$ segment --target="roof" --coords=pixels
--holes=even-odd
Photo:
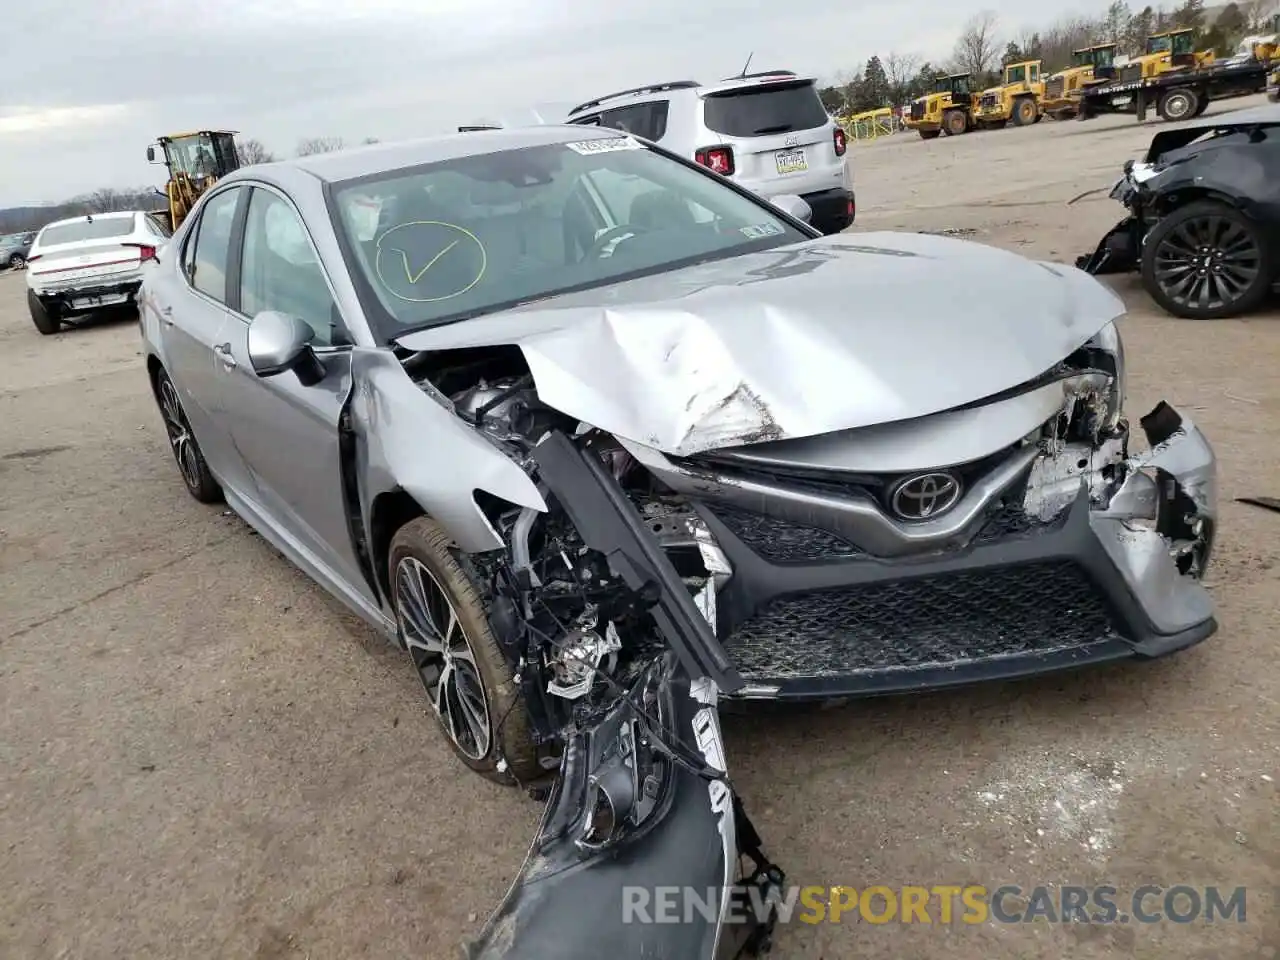
[[[277,169],[292,168],[302,170],[326,182],[336,182],[470,156],[559,143],[567,143],[598,139],[614,139],[622,135],[616,129],[566,125],[535,126],[472,131],[401,142],[383,143],[290,159],[242,168],[219,182],[229,182],[244,175],[251,176],[265,167]]]

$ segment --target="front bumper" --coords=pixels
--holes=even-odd
[[[45,307],[56,315],[63,316],[134,302],[142,282],[140,275],[124,278],[112,278],[109,282],[91,281],[81,284],[53,289],[34,289],[33,293]]]
[[[739,698],[818,699],[886,694],[1031,675],[1113,660],[1160,657],[1203,641],[1217,630],[1212,601],[1199,579],[1211,551],[1216,513],[1216,459],[1198,428],[1163,404],[1141,421],[1153,450],[1125,459],[1128,479],[1105,507],[1091,501],[1085,484],[1070,505],[1045,522],[1003,498],[994,501],[968,542],[950,549],[889,561],[824,530],[754,511],[728,505],[716,483],[701,480],[706,497],[695,506],[733,572],[716,597],[717,635],[744,685],[726,694]],[[1191,553],[1174,560],[1172,542],[1196,544]]]

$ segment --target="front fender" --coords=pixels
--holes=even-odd
[[[515,505],[545,511],[547,507],[535,484],[518,465],[454,414],[445,401],[416,384],[391,352],[383,349],[353,348],[351,361],[354,386],[349,408],[351,428],[355,437],[355,455],[362,516],[366,531],[371,528],[373,502],[381,494],[403,489],[429,516],[444,527],[463,551],[472,553],[498,549],[505,545],[475,501],[474,492],[479,489]]]

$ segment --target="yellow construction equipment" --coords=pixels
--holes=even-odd
[[[970,85],[971,73],[960,73],[935,77],[934,91],[913,101],[908,115],[903,118],[904,126],[918,131],[922,139],[934,139],[942,132],[952,136],[964,133],[973,127],[973,96]]]
[[[234,139],[235,131],[199,131],[158,137],[156,144],[147,147],[147,160],[156,163],[156,146],[160,148],[169,175],[164,192],[168,202],[167,218],[171,229],[176,231],[201,195],[220,179],[240,167]]]
[[[1052,74],[1046,81],[1041,103],[1043,112],[1056,119],[1068,119],[1076,114],[1082,90],[1111,81],[1116,78],[1115,58],[1117,43],[1103,43],[1079,49],[1073,52],[1073,65]]]
[[[1004,68],[1003,84],[983,91],[974,110],[974,119],[980,128],[1001,128],[1011,121],[1018,127],[1037,123],[1043,115],[1040,102],[1045,90],[1045,83],[1041,74],[1042,60],[1034,60],[1006,64]]]
[[[1212,64],[1216,58],[1213,50],[1195,51],[1195,30],[1188,28],[1183,28],[1149,36],[1146,41],[1144,54],[1130,59],[1119,71],[1119,79],[1124,82],[1146,79],[1171,71],[1195,69]]]

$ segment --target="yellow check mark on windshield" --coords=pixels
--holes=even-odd
[[[442,250],[434,257],[415,275],[412,271],[407,253],[399,248],[392,248],[401,254],[405,269],[406,276],[410,284],[416,284],[428,270],[438,262],[444,255],[457,246],[460,241],[455,240]]]

